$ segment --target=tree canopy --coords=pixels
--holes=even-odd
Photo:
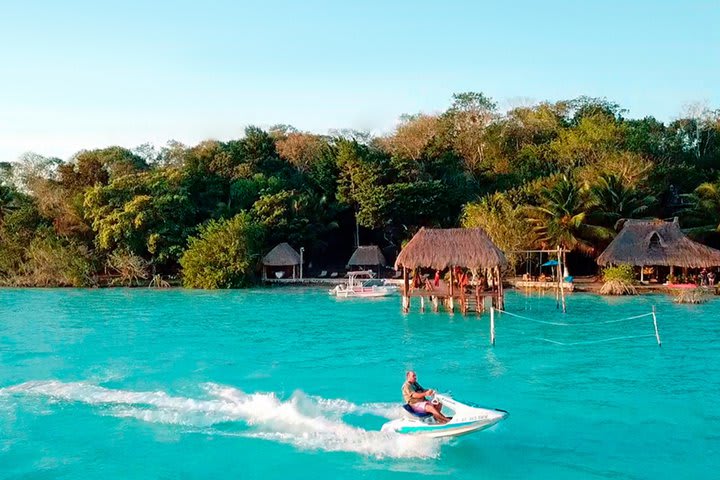
[[[683,224],[711,239],[720,222],[720,111],[696,106],[668,124],[651,117],[632,120],[621,106],[607,99],[586,97],[514,107],[503,113],[495,101],[479,91],[454,94],[444,112],[403,115],[392,131],[377,137],[361,131],[335,130],[324,136],[280,124],[267,130],[249,126],[240,137],[227,141],[207,140],[190,147],[173,141],[164,146],[88,148],[65,160],[28,153],[15,162],[0,165],[0,283],[11,285],[88,285],[125,270],[117,265],[142,265],[140,279],[152,274],[182,278],[186,287],[223,288],[246,285],[253,279],[260,257],[281,241],[305,248],[307,261],[317,267],[344,264],[357,244],[377,244],[391,255],[421,227],[483,226],[498,245],[507,250],[563,246],[593,257],[611,240],[618,219],[680,216]]]

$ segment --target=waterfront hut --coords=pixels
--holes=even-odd
[[[349,260],[347,266],[351,268],[368,269],[375,269],[379,277],[381,267],[388,265],[385,258],[378,246],[371,245],[369,246],[359,246],[355,251]]]
[[[263,280],[290,278],[294,279],[298,277],[301,271],[301,256],[287,243],[280,243],[269,252],[263,259]]]
[[[482,228],[470,228],[436,229],[422,228],[407,244],[400,253],[395,264],[395,269],[402,269],[403,285],[403,311],[409,311],[411,296],[420,296],[422,310],[426,296],[433,302],[433,306],[436,310],[438,300],[443,300],[451,311],[454,309],[454,301],[459,300],[462,311],[466,312],[474,306],[476,311],[482,310],[482,297],[491,296],[496,306],[502,309],[503,303],[502,270],[508,264],[505,255],[490,239]],[[410,289],[409,272],[424,268],[433,269],[438,272],[449,270],[449,281],[446,287],[434,288],[433,282],[427,282],[426,288]],[[455,267],[467,269],[482,273],[483,277],[489,279],[488,285],[491,289],[488,293],[478,283],[473,294],[467,295],[464,288],[456,288]]]
[[[712,268],[720,266],[720,250],[714,249],[689,239],[681,230],[677,217],[673,221],[653,220],[626,220],[617,236],[597,259],[597,263],[601,266],[627,264],[640,267],[641,281],[643,281],[645,267],[668,267],[672,276],[674,267],[689,268]]]

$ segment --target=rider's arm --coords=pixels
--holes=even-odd
[[[413,393],[413,397],[416,398],[425,398],[426,396],[430,396],[434,394],[434,390],[430,389],[426,389]]]

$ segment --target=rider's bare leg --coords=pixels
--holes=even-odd
[[[437,407],[431,403],[427,403],[425,407],[426,412],[432,414],[437,422],[442,424],[447,423],[450,419],[441,413],[438,407]]]

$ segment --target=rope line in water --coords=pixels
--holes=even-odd
[[[570,346],[592,344],[600,343],[618,340],[629,339],[643,338],[650,337],[655,337],[655,334],[646,334],[644,335],[627,336],[615,337],[606,339],[587,341],[567,343],[561,342],[539,337],[535,337],[535,339],[558,345],[565,346]]]
[[[558,326],[582,326],[606,324],[617,323],[645,317],[652,316],[652,313],[643,314],[619,319],[597,322],[570,323],[564,322],[552,322],[539,320],[505,311],[505,310],[496,309],[498,312],[522,319],[537,323]]]
[[[655,337],[660,347],[661,343],[657,327],[657,320],[655,315],[655,311],[649,313],[626,317],[620,319],[595,322],[572,323],[543,321],[509,312],[499,309],[495,309],[500,313],[535,323],[556,326],[582,326],[610,324],[628,321],[646,317],[652,317],[655,328],[655,334],[650,334],[621,336],[596,340],[583,341],[577,342],[562,342],[540,337],[533,337],[537,340],[561,346],[569,346],[595,344],[609,342],[619,340]],[[494,325],[491,329],[492,342],[494,345]],[[506,326],[520,326],[511,323]]]

